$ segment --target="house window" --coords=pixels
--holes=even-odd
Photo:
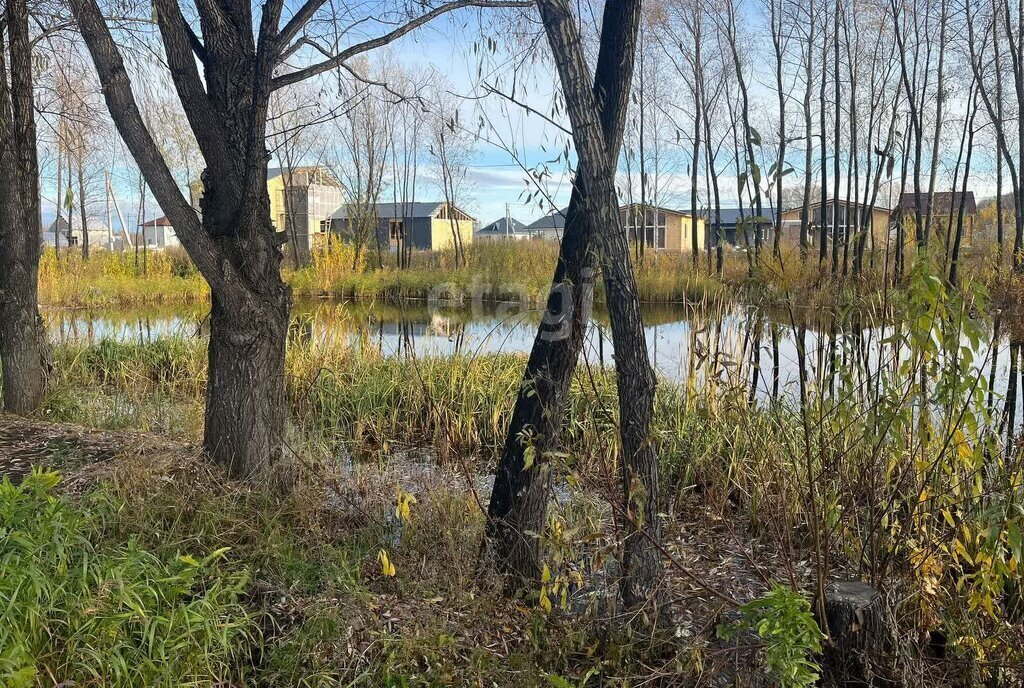
[[[638,236],[642,236],[646,247],[658,249],[664,249],[666,245],[666,213],[651,209],[643,210],[638,207],[630,207],[624,211],[622,219],[630,241],[635,242]]]
[[[390,230],[389,237],[391,241],[399,241],[404,235],[404,221],[400,220],[390,220]]]

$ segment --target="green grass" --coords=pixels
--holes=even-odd
[[[110,540],[120,505],[97,493],[77,503],[53,494],[59,475],[35,471],[16,487],[6,478],[0,485],[0,613],[0,684],[14,688],[42,685],[54,682],[127,686],[212,686],[243,678],[241,657],[256,643],[259,631],[252,614],[240,602],[249,585],[247,569],[223,563],[225,550],[218,547],[202,551],[185,549],[155,553],[141,545],[138,533]]]

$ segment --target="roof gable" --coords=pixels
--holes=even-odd
[[[565,217],[566,209],[553,211],[553,212],[538,219],[528,225],[526,229],[536,231],[565,229]]]
[[[376,216],[380,219],[404,219],[435,218],[441,210],[447,204],[443,201],[432,201],[430,202],[414,202],[410,203],[392,202],[378,203],[373,205]],[[351,210],[355,205],[351,204],[344,204],[331,214],[331,219],[349,219]],[[471,220],[475,219],[456,206],[452,206],[458,211],[466,215]]]
[[[501,217],[480,229],[476,234],[485,235],[501,235],[522,233],[526,228],[525,224],[514,218]]]

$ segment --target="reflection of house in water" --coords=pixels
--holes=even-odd
[[[378,326],[380,334],[385,337],[425,336],[429,330],[429,323],[425,322],[415,322],[405,319],[394,321],[379,321]]]
[[[464,323],[455,319],[444,316],[439,313],[432,313],[430,325],[431,334],[448,338],[459,335],[464,329]]]

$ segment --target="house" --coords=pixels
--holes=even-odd
[[[750,221],[757,215],[753,208],[719,208],[718,213],[718,231],[725,244],[735,247],[742,247],[748,244],[752,246],[756,243],[755,232],[760,231],[762,243],[770,241],[771,234],[775,219],[775,212],[763,208],[760,217],[765,218],[766,222],[757,227]],[[715,210],[711,208],[705,220],[708,241],[707,248],[712,250],[717,244],[715,233],[716,224],[715,219]]]
[[[823,206],[820,200],[809,205],[809,229],[808,240],[811,245],[817,245],[820,236],[823,221],[827,227],[827,236],[831,239],[835,225],[838,230],[840,241],[846,236],[859,230],[866,218],[868,228],[877,241],[884,244],[888,238],[890,213],[889,209],[878,206],[872,206],[843,199],[828,199]],[[799,236],[802,219],[802,206],[798,206],[781,212],[783,240],[795,244],[799,241]]]
[[[968,245],[973,238],[978,216],[978,209],[974,193],[969,191],[965,195],[961,192],[933,192],[930,204],[927,192],[920,193],[922,218],[926,218],[930,212],[933,230],[937,236],[945,237],[950,228],[956,229],[961,202],[964,207],[964,240]],[[901,195],[896,212],[904,224],[907,236],[914,236],[913,226],[916,221],[916,197],[914,192],[906,192]]]
[[[631,244],[641,237],[646,247],[658,251],[685,253],[691,252],[695,233],[697,247],[706,246],[706,224],[703,218],[694,218],[691,214],[662,207],[637,204],[630,204],[619,208],[621,220],[626,231],[628,240]]]
[[[140,224],[138,231],[133,239],[139,247],[145,246],[148,250],[161,250],[180,247],[180,242],[169,219],[165,215]]]
[[[270,202],[271,218],[276,231],[288,233],[288,248],[295,246],[302,256],[308,256],[314,247],[318,238],[330,230],[331,214],[346,200],[343,185],[323,166],[302,166],[287,168],[268,168],[267,187]]]
[[[278,232],[287,232],[288,240],[286,250],[298,249],[303,256],[307,256],[317,242],[317,236],[323,236],[330,228],[330,214],[345,201],[344,186],[324,166],[298,166],[289,168],[267,168],[267,190],[269,198],[272,224]],[[203,194],[203,182],[197,179],[188,185],[193,205],[200,213]]]
[[[374,204],[370,209],[376,218],[376,241],[382,246],[396,252],[402,239],[406,240],[406,245],[416,249],[437,251],[452,248],[454,244],[453,228],[457,232],[463,246],[472,243],[477,220],[457,207],[442,201],[399,203],[391,202]],[[355,238],[352,227],[360,210],[352,204],[343,204],[330,214],[330,231],[349,242]]]
[[[40,234],[43,245],[50,247],[80,247],[83,242],[83,236],[80,219],[77,215],[72,215],[70,229],[67,220],[63,217],[58,217]],[[105,223],[94,217],[87,217],[86,224],[90,249],[110,249],[113,239],[112,232]]]
[[[526,231],[531,238],[556,241],[560,241],[564,232],[565,224],[565,217],[566,209],[554,211],[533,222],[526,227]]]
[[[515,240],[530,239],[530,235],[526,230],[526,225],[512,217],[508,216],[498,219],[482,228],[475,233],[474,240],[479,241]]]

